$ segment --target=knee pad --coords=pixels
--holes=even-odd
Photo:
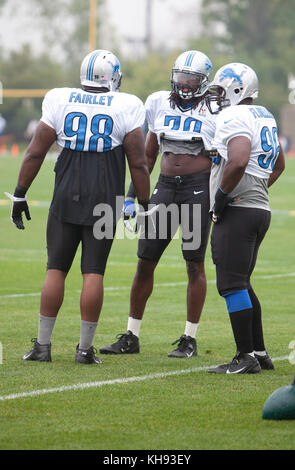
[[[229,313],[230,313],[243,310],[250,309],[252,308],[252,303],[247,289],[237,291],[221,295],[225,298],[227,306],[228,312]]]

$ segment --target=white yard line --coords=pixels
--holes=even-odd
[[[209,366],[197,367],[193,368],[183,369],[173,371],[150,374],[141,376],[137,376],[100,381],[81,383],[76,384],[45,389],[34,390],[30,392],[17,393],[8,395],[0,396],[0,401],[6,401],[21,398],[33,397],[51,393],[57,393],[75,390],[82,390],[90,388],[96,388],[108,385],[122,384],[126,384],[134,382],[138,382],[155,379],[163,378],[171,376],[175,376],[185,374],[207,370],[212,367],[216,367],[216,365],[211,365]],[[279,361],[288,359],[288,356],[271,359],[274,361]]]
[[[289,277],[295,277],[295,272],[289,272],[291,273],[286,273],[267,275],[262,275],[254,276],[254,280],[265,279],[271,279]],[[40,296],[40,291],[35,293],[28,293],[10,294],[0,295],[0,299],[11,298],[25,297],[29,297]],[[159,283],[154,284],[154,288],[169,287],[174,287],[186,285],[188,281],[180,281],[182,282]],[[129,290],[131,286],[110,286],[103,289],[106,291],[112,291]],[[207,284],[216,284],[215,278],[214,280],[207,280]],[[80,290],[75,290],[74,292],[80,292]],[[70,290],[66,292],[71,292]]]

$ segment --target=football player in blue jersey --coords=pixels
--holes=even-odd
[[[150,191],[149,174],[144,149],[144,139],[142,128],[145,118],[144,106],[140,99],[133,95],[119,92],[122,75],[119,60],[110,51],[97,50],[88,54],[82,62],[80,72],[81,88],[57,88],[49,91],[43,101],[42,116],[35,133],[25,153],[14,194],[9,196],[12,200],[12,220],[18,229],[24,229],[22,216],[30,217],[26,194],[53,143],[57,142],[61,149],[55,167],[56,174],[54,192],[49,212],[47,227],[47,247],[48,255],[47,272],[41,295],[38,335],[33,341],[33,349],[23,356],[23,360],[42,361],[51,361],[51,337],[55,322],[64,297],[65,281],[78,247],[81,242],[81,270],[83,277],[83,285],[80,299],[81,321],[80,340],[76,350],[75,362],[84,364],[101,363],[93,346],[94,337],[103,300],[103,280],[105,268],[114,237],[119,210],[116,205],[119,197],[124,203],[125,177],[125,153],[129,166],[132,179],[142,207],[147,208]],[[104,223],[108,236],[95,233],[94,227],[97,221],[93,209],[101,204],[106,205],[112,209],[112,218]]]

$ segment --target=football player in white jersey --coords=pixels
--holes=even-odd
[[[175,358],[187,358],[197,355],[196,333],[206,294],[206,278],[204,266],[204,260],[210,226],[209,207],[209,179],[211,164],[210,152],[215,131],[215,116],[210,113],[204,100],[210,80],[212,65],[210,59],[202,52],[191,50],[182,53],[176,60],[172,71],[171,80],[172,90],[155,92],[148,97],[145,104],[147,121],[149,131],[146,138],[146,151],[150,173],[153,169],[158,155],[161,154],[160,173],[158,181],[151,197],[150,202],[165,208],[174,207],[176,211],[174,215],[158,211],[155,223],[157,228],[155,239],[140,239],[138,246],[138,264],[131,291],[129,316],[126,332],[120,335],[116,343],[100,348],[101,354],[127,354],[139,352],[139,332],[146,304],[153,290],[154,271],[163,253],[180,225],[182,230],[182,253],[186,263],[188,276],[186,318],[184,332],[176,342],[178,346],[167,356]],[[131,185],[124,205],[125,215],[135,216],[134,198],[139,195]],[[194,227],[193,234],[199,233],[199,243],[187,243],[190,233],[185,234],[189,227]],[[165,235],[160,233],[161,222],[167,222],[168,229]],[[182,210],[188,207],[188,219],[182,218]],[[199,216],[193,211],[196,207],[200,208]]]
[[[212,258],[216,268],[217,287],[219,294],[225,298],[232,328],[237,352],[232,362],[208,370],[214,373],[258,373],[263,369],[274,369],[273,363],[265,348],[262,323],[261,306],[251,284],[250,278],[255,266],[259,248],[270,224],[271,216],[268,193],[268,189],[277,179],[283,171],[285,166],[284,154],[279,144],[277,124],[272,114],[263,106],[254,105],[253,101],[258,95],[258,80],[255,72],[245,64],[231,63],[218,70],[210,87],[209,103],[214,101],[221,109],[216,120],[216,132],[213,144],[220,154],[213,163],[210,179],[210,194],[213,225],[211,237]]]
[[[80,341],[76,349],[75,362],[84,364],[99,363],[93,343],[103,299],[103,276],[115,233],[116,224],[120,210],[116,205],[117,200],[124,202],[125,168],[125,153],[127,158],[132,178],[143,207],[147,207],[150,191],[149,174],[144,149],[144,137],[142,128],[145,118],[144,104],[136,96],[119,92],[122,75],[117,57],[107,50],[95,50],[87,55],[82,62],[80,72],[81,88],[62,88],[49,91],[43,101],[42,116],[34,136],[25,153],[14,195],[9,195],[12,200],[12,220],[18,229],[24,229],[22,213],[30,220],[30,215],[26,197],[26,193],[37,174],[48,151],[55,141],[61,148],[55,167],[56,174],[54,192],[49,212],[47,227],[47,244],[48,258],[46,279],[42,288],[38,335],[31,350],[23,356],[23,360],[51,361],[51,336],[57,315],[63,301],[65,281],[78,247],[81,241],[81,271],[84,278],[80,301],[81,317]],[[100,203],[112,209],[110,219],[104,223],[106,235],[94,233],[94,225],[97,220],[94,210]]]

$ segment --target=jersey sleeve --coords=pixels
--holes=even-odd
[[[242,136],[246,137],[250,140],[252,140],[253,132],[250,119],[247,114],[242,111],[244,111],[241,107],[241,110],[236,110],[232,113],[228,112],[226,113],[222,113],[218,116],[216,126],[216,134],[220,143],[226,147],[231,139],[235,137]]]
[[[128,109],[128,114],[126,122],[126,134],[139,127],[143,127],[145,120],[145,109],[142,101],[138,98],[134,96],[133,95],[133,100],[129,102]]]
[[[154,123],[155,119],[155,105],[154,94],[147,97],[145,104],[146,117],[148,128],[151,132],[155,132]]]
[[[56,129],[56,99],[57,101],[56,93],[56,89],[53,89],[46,93],[46,94],[43,100],[42,107],[42,112],[41,121],[48,125],[49,126],[54,129]]]

